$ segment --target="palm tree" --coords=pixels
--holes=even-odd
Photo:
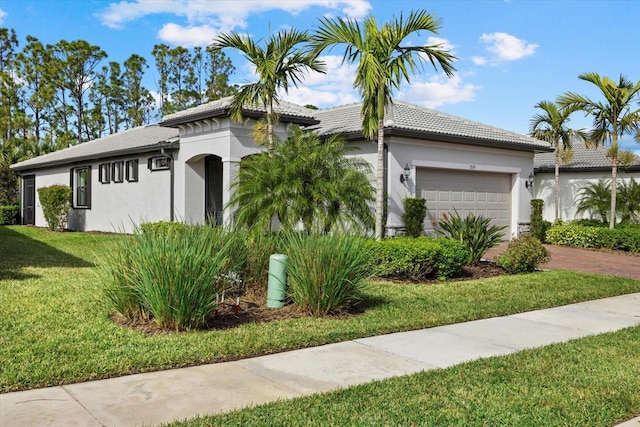
[[[364,159],[344,156],[350,151],[339,136],[333,136],[323,142],[316,133],[306,132],[294,127],[289,134],[289,138],[273,146],[269,152],[263,152],[243,159],[237,179],[232,185],[234,192],[228,206],[237,206],[235,224],[252,229],[267,230],[271,228],[272,218],[276,217],[284,230],[291,230],[301,223],[306,232],[328,232],[334,229],[358,229],[371,230],[374,220],[369,204],[373,201],[374,190],[369,179],[371,167]]]
[[[212,46],[213,49],[233,48],[239,50],[249,62],[255,66],[255,70],[259,77],[257,82],[245,85],[234,95],[230,108],[230,115],[233,120],[243,121],[242,109],[248,105],[262,105],[266,111],[266,128],[268,147],[273,146],[273,128],[278,119],[274,111],[274,104],[279,101],[279,89],[287,93],[290,85],[296,87],[306,72],[310,70],[325,73],[324,64],[317,59],[317,55],[307,50],[297,48],[302,44],[308,43],[310,39],[306,31],[302,32],[294,29],[283,30],[268,38],[263,49],[248,36],[235,33],[224,33],[217,37]]]
[[[621,203],[621,206],[619,210],[621,222],[636,222],[640,221],[640,183],[636,182],[632,177],[628,182],[621,182],[617,191],[619,195],[619,199]]]
[[[640,125],[640,108],[632,109],[633,100],[640,92],[640,81],[634,83],[620,74],[618,83],[605,76],[601,76],[597,73],[593,72],[579,75],[579,79],[592,83],[601,91],[604,97],[604,101],[594,101],[587,97],[570,92],[558,97],[559,104],[566,108],[577,108],[593,116],[593,128],[589,134],[589,140],[596,146],[610,142],[610,147],[607,155],[611,160],[612,168],[609,228],[613,229],[616,221],[617,168],[619,163],[624,164],[628,163],[633,159],[633,155],[628,152],[620,151],[618,147],[618,138],[625,135],[631,135],[639,131]]]
[[[586,143],[587,139],[587,135],[583,129],[575,130],[568,127],[569,117],[575,110],[570,108],[562,108],[550,101],[542,101],[535,105],[535,108],[539,108],[544,111],[532,117],[530,127],[530,135],[535,138],[545,141],[555,148],[555,178],[554,187],[555,195],[554,199],[555,213],[555,221],[559,220],[559,168],[561,162],[565,164],[569,162],[573,156],[572,147],[573,142],[580,141]]]
[[[381,239],[383,234],[384,166],[384,124],[385,110],[392,102],[392,91],[399,88],[403,81],[410,82],[410,73],[415,72],[418,67],[428,60],[436,70],[439,65],[447,76],[452,76],[455,69],[452,64],[456,58],[439,45],[411,46],[400,46],[411,35],[422,30],[435,33],[441,28],[440,20],[423,10],[411,12],[406,20],[401,15],[379,28],[373,15],[366,18],[361,26],[356,20],[337,18],[324,18],[320,20],[320,26],[313,38],[313,43],[318,53],[329,47],[337,45],[346,45],[342,62],[358,63],[354,85],[358,89],[363,100],[362,112],[364,137],[374,140],[377,136],[378,151],[376,184],[375,239]]]
[[[611,193],[609,180],[600,179],[598,182],[589,184],[585,187],[581,189],[580,195],[576,202],[577,202],[577,206],[576,215],[587,211],[593,219],[593,214],[597,215],[602,223],[606,223],[611,213],[610,209],[611,207],[610,201]]]

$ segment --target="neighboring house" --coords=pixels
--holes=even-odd
[[[576,214],[576,206],[579,199],[581,190],[590,184],[602,179],[611,180],[611,160],[606,157],[608,147],[602,147],[588,149],[583,145],[576,144],[573,149],[574,156],[571,162],[565,165],[561,163],[559,175],[559,217],[566,221],[583,218],[589,218],[589,213]],[[554,192],[555,158],[554,153],[540,153],[535,155],[534,168],[535,179],[534,183],[535,197],[544,201],[543,218],[548,221],[554,222]],[[633,178],[640,184],[640,158],[636,158],[635,162],[629,167],[619,166],[617,176],[618,182],[629,181]]]
[[[230,199],[229,188],[243,159],[263,149],[255,145],[251,135],[256,119],[264,116],[264,109],[257,107],[246,108],[243,124],[229,120],[230,97],[166,116],[160,124],[137,128],[22,162],[11,167],[22,176],[22,223],[46,226],[35,189],[54,184],[71,184],[74,199],[69,228],[79,230],[132,231],[135,225],[148,221],[177,220],[198,224],[207,222],[226,223],[233,217],[230,209],[224,209]],[[507,226],[506,237],[517,235],[519,224],[528,222],[531,195],[525,188],[526,178],[532,173],[534,154],[551,150],[546,143],[521,135],[406,103],[396,101],[387,113],[385,124],[385,192],[387,196],[387,234],[392,235],[404,227],[402,222],[403,200],[409,196],[421,196],[427,200],[428,216],[425,225],[428,235],[444,212],[456,209],[463,215],[471,212],[492,218],[493,223]],[[376,144],[363,138],[361,131],[360,103],[321,110],[314,110],[281,101],[277,108],[280,121],[275,130],[279,138],[285,138],[288,126],[297,125],[318,131],[321,135],[342,134],[348,142],[360,148],[352,154],[367,159],[375,171],[377,161]]]

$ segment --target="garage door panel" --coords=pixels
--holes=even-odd
[[[416,194],[425,199],[428,211],[424,229],[433,230],[433,225],[447,213],[456,209],[463,217],[472,214],[490,218],[493,225],[510,227],[511,209],[511,176],[506,174],[422,168],[418,168],[416,178]],[[510,232],[508,227],[505,232],[505,236],[509,236]]]

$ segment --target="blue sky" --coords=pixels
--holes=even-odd
[[[62,39],[70,40],[83,39],[104,49],[112,60],[122,62],[134,53],[145,56],[152,66],[148,71],[146,87],[154,90],[153,45],[160,43],[189,47],[209,44],[220,31],[245,32],[258,39],[286,27],[314,30],[321,16],[349,16],[358,20],[372,13],[380,23],[388,21],[392,16],[422,8],[442,19],[442,30],[437,34],[424,33],[407,41],[413,44],[439,42],[452,51],[459,59],[455,64],[458,71],[451,80],[429,67],[413,77],[411,85],[403,85],[396,98],[501,128],[522,133],[528,132],[530,119],[537,112],[533,105],[542,100],[553,100],[563,92],[572,91],[597,99],[599,95],[589,84],[578,79],[579,74],[593,71],[615,78],[622,74],[635,81],[640,79],[640,2],[633,0],[607,1],[585,0],[513,0],[509,1],[457,0],[414,1],[410,0],[225,0],[125,0],[121,1],[93,0],[1,0],[0,5],[0,26],[15,28],[22,47],[27,35],[35,36],[44,43],[54,43]],[[329,67],[328,75],[310,75],[303,85],[284,98],[294,102],[325,107],[359,101],[353,87],[353,69],[341,63],[340,50],[334,49],[324,58]],[[237,69],[232,81],[241,84],[253,80],[252,69],[240,58],[228,51]],[[571,117],[573,127],[590,127],[591,121],[579,113]],[[640,145],[628,137],[622,145],[640,152]]]

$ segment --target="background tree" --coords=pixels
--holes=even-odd
[[[153,108],[154,100],[149,90],[144,87],[142,83],[145,71],[148,67],[145,57],[133,53],[124,63],[123,81],[124,93],[124,101],[126,112],[126,128],[130,128],[140,126],[148,122],[148,116]]]
[[[265,41],[265,46],[261,47],[248,36],[235,33],[224,33],[214,40],[212,47],[217,50],[227,48],[232,48],[240,51],[249,62],[254,65],[258,78],[257,82],[244,85],[235,95],[230,107],[230,115],[233,120],[239,121],[243,119],[242,110],[245,105],[256,104],[264,106],[266,113],[266,133],[269,148],[273,146],[273,127],[277,120],[273,105],[280,100],[279,90],[287,93],[290,85],[296,87],[307,71],[325,72],[324,64],[317,59],[317,55],[302,47],[311,40],[308,34],[294,29],[288,29],[271,36]]]
[[[351,151],[337,135],[322,141],[317,134],[294,128],[286,141],[274,143],[272,149],[243,159],[237,179],[232,185],[234,194],[227,208],[237,207],[235,222],[250,229],[271,230],[272,218],[276,217],[284,230],[290,230],[301,224],[306,232],[328,232],[335,229],[370,229],[373,225],[373,216],[369,205],[373,200],[374,190],[369,181],[370,165],[363,159],[344,156]]]
[[[85,94],[89,89],[92,81],[95,75],[95,70],[101,60],[108,56],[99,46],[90,45],[87,41],[79,40],[68,42],[62,39],[56,46],[56,50],[61,62],[61,81],[62,88],[68,90],[72,103],[75,107],[77,136],[77,143],[83,142],[89,138],[83,138],[83,133],[82,128],[85,120],[84,105]]]
[[[313,39],[317,54],[334,45],[346,45],[342,62],[357,63],[357,68],[354,86],[358,89],[363,100],[362,114],[364,136],[373,140],[377,137],[378,151],[376,185],[375,238],[381,240],[383,233],[384,185],[384,122],[385,110],[392,102],[393,89],[398,89],[403,81],[410,82],[410,73],[414,73],[421,64],[428,60],[436,70],[439,65],[447,76],[451,77],[455,69],[452,64],[456,58],[439,45],[416,45],[400,46],[408,37],[422,30],[437,34],[441,26],[439,19],[423,10],[411,12],[405,21],[402,15],[378,28],[375,17],[370,16],[365,19],[362,26],[355,20],[338,18],[323,18]]]
[[[640,91],[640,81],[634,83],[625,77],[621,75],[617,83],[605,76],[601,76],[596,72],[578,75],[579,79],[592,83],[601,91],[605,101],[596,101],[584,96],[569,92],[559,97],[558,101],[563,107],[582,110],[586,113],[593,116],[593,128],[589,133],[589,139],[595,146],[610,143],[610,147],[607,153],[612,165],[609,227],[613,230],[616,219],[617,169],[619,164],[630,164],[634,157],[632,153],[619,150],[618,143],[619,138],[625,135],[634,135],[640,128],[640,108],[633,106]]]
[[[235,68],[230,60],[223,52],[212,47],[208,46],[205,50],[206,79],[205,84],[206,88],[204,102],[208,102],[229,96],[237,94],[237,87],[229,85],[229,77],[235,73]]]
[[[576,110],[569,108],[563,108],[550,101],[542,101],[534,106],[544,111],[533,116],[530,126],[530,135],[535,138],[548,142],[555,150],[554,204],[555,221],[559,220],[559,168],[561,162],[565,164],[570,162],[573,157],[572,147],[573,143],[579,141],[586,144],[587,138],[587,134],[583,129],[577,130],[571,129],[568,125],[570,115]]]
[[[55,90],[52,81],[51,73],[49,69],[49,65],[52,60],[52,54],[37,38],[30,36],[26,36],[27,44],[23,50],[17,55],[16,62],[16,71],[20,80],[24,82],[22,87],[23,93],[22,98],[32,113],[34,143],[37,145],[41,143],[43,133],[47,133],[47,122],[51,121],[49,114],[53,108],[55,99],[54,94]]]

